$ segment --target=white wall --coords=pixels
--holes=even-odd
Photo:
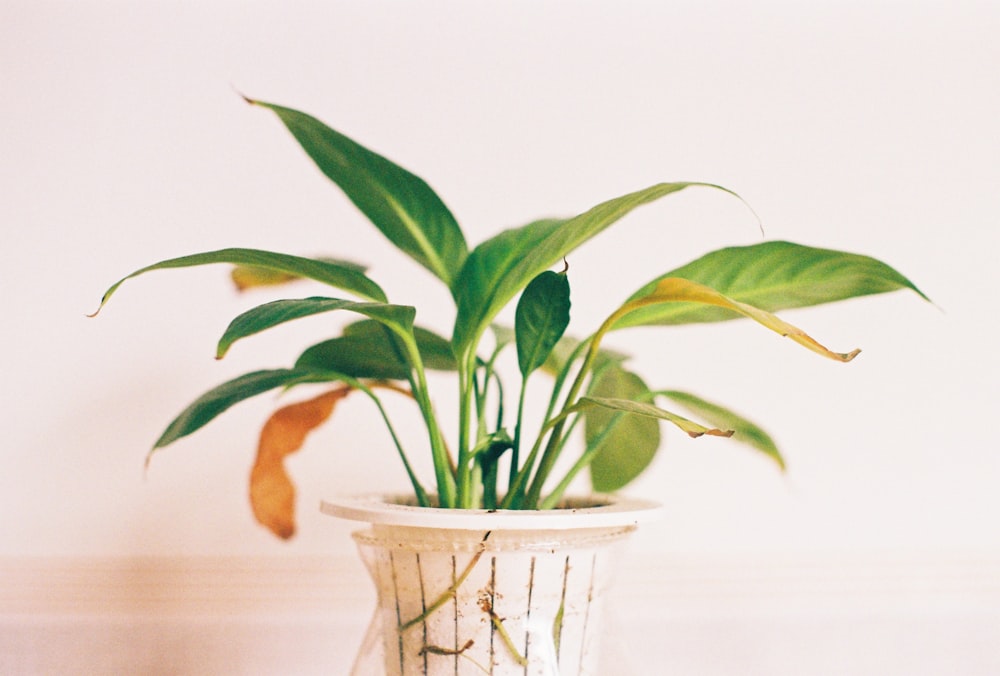
[[[301,532],[292,543],[279,544],[253,524],[243,496],[257,431],[274,399],[250,402],[156,457],[144,478],[142,457],[167,421],[196,394],[240,372],[285,364],[317,335],[322,319],[245,342],[220,364],[212,359],[214,343],[230,318],[263,296],[235,298],[222,267],[151,275],[124,287],[98,320],[85,319],[109,283],[139,266],[170,256],[233,245],[363,258],[398,303],[446,298],[417,268],[394,252],[322,178],[269,113],[246,106],[232,90],[306,110],[425,177],[443,196],[475,243],[501,227],[584,210],[597,202],[663,180],[710,180],[738,191],[759,214],[769,237],[867,253],[885,259],[914,280],[941,309],[902,293],[786,315],[835,349],[865,349],[850,366],[828,363],[752,326],[735,324],[620,336],[651,383],[710,394],[766,424],[789,457],[787,475],[740,447],[672,435],[662,456],[631,492],[664,500],[669,515],[639,537],[638,553],[783,553],[819,551],[968,552],[990,559],[1000,547],[1000,461],[993,432],[1000,372],[995,344],[1000,93],[996,85],[1000,10],[988,3],[753,3],[469,3],[5,2],[0,9],[0,159],[4,368],[1,556],[326,556],[350,548],[346,527],[316,515],[314,505],[326,494],[406,487],[386,438],[358,401],[291,463],[300,488]],[[574,323],[581,334],[642,282],[716,247],[759,241],[756,221],[735,199],[694,190],[644,209],[573,256]],[[446,312],[424,312],[422,321],[444,327]]]

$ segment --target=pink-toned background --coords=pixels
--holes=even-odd
[[[0,565],[48,590],[33,562],[67,571],[96,560],[110,572],[135,561],[182,571],[192,562],[235,556],[293,570],[297,561],[340,560],[359,588],[367,583],[351,560],[350,527],[317,514],[318,500],[334,493],[405,489],[405,477],[376,418],[361,401],[353,402],[290,465],[300,487],[300,534],[281,544],[253,524],[246,502],[246,480],[260,424],[275,402],[266,396],[233,410],[204,430],[158,455],[144,477],[143,455],[169,419],[202,390],[246,370],[286,364],[324,328],[319,318],[244,342],[222,363],[212,360],[214,342],[232,316],[265,296],[236,297],[222,267],[151,275],[125,286],[98,320],[85,319],[108,284],[139,266],[176,255],[234,245],[363,258],[397,303],[448,300],[432,280],[394,250],[314,168],[271,114],[245,105],[234,91],[306,110],[427,179],[451,207],[474,244],[495,231],[543,216],[576,213],[608,198],[664,180],[710,181],[738,191],[759,214],[768,237],[874,254],[910,276],[940,307],[901,293],[784,315],[836,350],[865,350],[848,366],[826,362],[749,323],[633,332],[615,338],[652,384],[699,391],[730,404],[770,429],[789,458],[787,474],[739,446],[672,435],[650,472],[629,491],[665,502],[667,518],[642,532],[632,550],[641,570],[706,556],[723,572],[809,561],[823,569],[815,584],[827,590],[845,556],[863,581],[869,562],[891,560],[903,571],[935,571],[939,562],[975,562],[986,591],[1000,587],[1000,456],[996,439],[998,238],[1000,10],[987,3],[713,3],[9,2],[0,3],[0,204],[4,366]],[[574,326],[585,333],[638,285],[713,248],[760,241],[756,220],[738,201],[710,191],[689,191],[642,210],[573,256]],[[22,629],[55,613],[20,586],[1,593],[21,603],[0,630],[13,669],[31,670],[36,635]],[[997,666],[997,657],[976,644],[938,647],[971,658],[969,673]],[[983,607],[954,602],[955,610],[1000,625],[996,596]],[[794,587],[779,578],[770,597],[794,602]],[[803,673],[795,664],[763,661],[770,673]],[[869,608],[879,592],[860,584],[859,608]],[[699,634],[687,625],[693,652],[719,632]],[[419,316],[447,334],[447,312]],[[726,673],[694,661],[685,673]],[[899,592],[921,608],[921,587]],[[442,410],[454,394],[438,383]],[[798,639],[822,642],[828,628]],[[784,654],[762,638],[764,654]]]

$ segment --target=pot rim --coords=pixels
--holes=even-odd
[[[338,497],[320,502],[320,512],[343,519],[382,525],[453,529],[460,530],[555,530],[631,526],[658,518],[662,512],[662,505],[654,501],[620,496],[598,494],[568,498],[564,507],[547,510],[498,510],[422,507],[405,503],[413,497],[405,494],[370,494],[364,495]]]

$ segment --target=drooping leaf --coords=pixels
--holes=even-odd
[[[286,271],[282,271],[256,265],[236,265],[230,272],[230,276],[237,290],[242,292],[253,288],[279,286],[304,278],[300,275]],[[352,262],[327,258],[319,258],[318,260],[353,269],[360,273],[365,273],[365,267]]]
[[[776,462],[781,469],[785,470],[785,462],[774,440],[761,427],[732,411],[717,404],[709,402],[691,393],[672,390],[657,391],[656,396],[664,396],[679,404],[708,423],[719,427],[734,430],[733,440],[750,446],[760,451]]]
[[[205,393],[191,404],[169,424],[154,446],[154,450],[165,446],[199,429],[229,408],[242,401],[270,390],[305,383],[329,382],[336,379],[336,375],[303,369],[277,369],[257,371],[245,374],[222,384]]]
[[[341,188],[345,194],[391,242],[441,279],[451,288],[468,252],[464,236],[454,217],[440,198],[425,181],[327,126],[315,118],[299,111],[273,104],[247,99],[251,103],[270,109],[276,114],[323,173]]]
[[[537,275],[553,266],[570,252],[607,228],[636,208],[691,186],[702,185],[730,192],[724,188],[697,183],[663,183],[604,202],[586,212],[568,220],[553,219],[537,221],[522,227],[505,231],[477,246],[469,255],[456,282],[455,288],[458,311],[452,340],[456,354],[462,355],[478,338],[501,309]]]
[[[270,302],[248,310],[233,320],[218,343],[217,358],[222,358],[236,341],[293,320],[336,310],[346,310],[364,315],[379,321],[398,333],[409,334],[412,330],[415,311],[413,307],[380,303],[358,302],[332,298],[313,297],[302,299],[287,299]]]
[[[365,320],[345,327],[343,335],[314,345],[304,351],[296,362],[296,367],[340,372],[357,378],[387,379],[400,380],[407,378],[410,368],[392,333],[379,323],[372,320]],[[450,371],[455,370],[456,366],[447,340],[422,328],[414,327],[414,333],[425,368]]]
[[[589,466],[592,488],[598,492],[612,492],[618,490],[630,482],[648,466],[660,446],[661,438],[659,422],[657,418],[640,415],[625,415],[615,409],[599,406],[586,410],[584,427],[587,448],[597,450]],[[649,388],[638,375],[621,368],[611,368],[606,370],[591,388],[589,394],[594,397],[633,401],[651,398]]]
[[[660,280],[652,291],[646,295],[627,302],[612,315],[601,329],[605,330],[610,326],[615,326],[631,313],[659,304],[681,302],[694,303],[721,308],[743,315],[823,356],[842,362],[851,361],[861,350],[854,350],[848,353],[837,353],[827,349],[800,329],[786,322],[773,314],[734,300],[706,286],[680,278],[666,278]]]
[[[690,420],[649,403],[615,398],[586,396],[580,398],[578,402],[568,409],[571,412],[587,411],[595,407],[600,407],[629,414],[665,420],[672,423],[691,437],[696,438],[704,435],[728,437],[732,436],[733,431],[706,427]]]
[[[570,291],[568,279],[564,272],[545,271],[537,276],[527,285],[517,305],[515,316],[515,331],[519,370],[524,378],[545,363],[557,342],[562,336],[570,320]]]
[[[664,278],[682,278],[710,287],[734,300],[771,312],[787,309],[817,305],[856,297],[906,289],[910,289],[926,300],[926,296],[909,280],[887,264],[867,256],[826,249],[815,248],[783,241],[772,241],[749,246],[725,248],[715,251],[655,279],[633,294],[629,301],[648,295]],[[677,303],[666,305],[652,305],[631,313],[620,320],[614,328],[658,324],[676,324],[719,321],[740,318],[740,314],[724,307]]]
[[[285,273],[314,280],[354,294],[362,298],[378,302],[386,302],[386,295],[379,286],[357,269],[357,265],[337,263],[327,260],[312,259],[253,249],[231,248],[168,259],[135,271],[115,283],[105,292],[98,309],[92,316],[96,315],[120,286],[129,279],[154,270],[181,268],[221,263],[240,265],[249,265],[279,273]]]
[[[310,399],[280,408],[267,420],[260,435],[255,463],[251,471],[249,492],[252,509],[256,520],[282,539],[289,539],[295,533],[295,489],[284,465],[285,458],[300,449],[309,433],[322,424],[329,418],[336,404],[354,390],[349,386],[342,386]]]

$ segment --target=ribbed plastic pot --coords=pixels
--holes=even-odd
[[[367,496],[326,501],[321,506],[323,513],[370,524],[353,536],[376,588],[379,602],[352,671],[352,676],[458,676],[467,674],[577,676],[597,673],[607,595],[624,543],[640,523],[658,515],[659,505],[649,501],[606,496],[569,499],[557,509],[540,511],[462,510],[416,507],[410,498],[399,496]]]

